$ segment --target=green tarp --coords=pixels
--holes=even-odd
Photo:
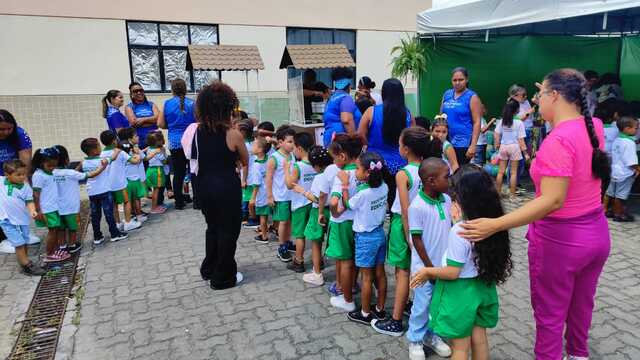
[[[476,91],[487,108],[488,117],[498,116],[507,97],[508,88],[515,83],[524,85],[528,89],[530,97],[535,91],[534,83],[541,80],[551,70],[564,67],[571,67],[583,70],[591,69],[600,73],[621,71],[626,99],[640,98],[640,75],[639,71],[640,47],[639,37],[624,38],[624,47],[620,38],[607,38],[564,36],[506,36],[493,38],[486,42],[484,38],[448,39],[424,39],[428,54],[427,71],[420,77],[420,104],[421,114],[431,118],[438,112],[442,95],[446,89],[451,88],[450,71],[459,65],[468,68],[470,79],[470,88]]]

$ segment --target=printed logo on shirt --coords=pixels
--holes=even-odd
[[[387,205],[387,197],[385,194],[385,196],[378,198],[371,202],[371,209],[369,210],[374,211],[379,209],[382,207]]]

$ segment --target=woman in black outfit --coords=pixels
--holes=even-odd
[[[195,137],[197,148],[198,171],[195,189],[207,224],[206,237],[206,255],[200,270],[203,278],[210,281],[211,289],[224,289],[233,287],[242,280],[242,274],[238,272],[235,259],[236,245],[241,226],[241,184],[237,171],[238,159],[242,167],[248,164],[248,155],[242,134],[231,127],[231,115],[238,106],[238,100],[234,91],[224,83],[217,81],[202,89],[198,96],[196,106],[199,124]]]

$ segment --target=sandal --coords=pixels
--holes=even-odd
[[[632,222],[634,221],[634,217],[628,214],[624,214],[620,216],[614,216],[613,221],[616,222]]]
[[[153,214],[161,214],[165,213],[167,209],[165,207],[159,206],[158,207],[151,209],[150,213]]]
[[[70,258],[70,254],[65,251],[61,251],[59,250],[50,255],[47,255],[43,260],[43,262],[47,263],[54,262],[59,262],[64,261]]]

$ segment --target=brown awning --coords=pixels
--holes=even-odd
[[[264,66],[257,46],[223,45],[188,45],[187,70],[207,70],[230,71],[263,70]]]
[[[344,67],[356,67],[353,59],[344,44],[330,44],[326,45],[286,45],[284,52],[279,68],[282,69],[292,66],[297,69],[314,69]]]

